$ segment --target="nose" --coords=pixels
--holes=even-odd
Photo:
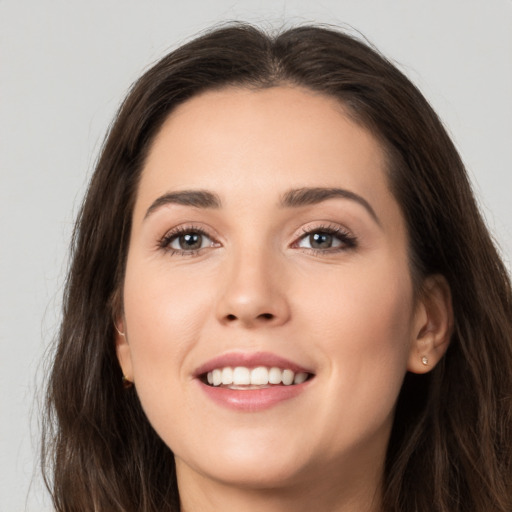
[[[288,299],[286,274],[276,260],[268,251],[248,254],[249,250],[241,254],[232,257],[232,261],[228,264],[224,282],[222,283],[217,306],[217,318],[223,325],[238,325],[248,328],[255,328],[261,326],[277,326],[286,323],[290,317],[290,305]]]

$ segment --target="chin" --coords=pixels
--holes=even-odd
[[[291,451],[285,447],[281,450],[274,447],[264,446],[256,442],[244,446],[234,445],[228,445],[224,450],[217,448],[214,453],[203,453],[201,457],[192,457],[188,460],[176,457],[178,476],[181,471],[193,471],[201,474],[208,479],[236,487],[258,489],[267,489],[290,486],[300,479],[305,464],[298,450]]]

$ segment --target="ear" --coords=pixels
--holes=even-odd
[[[124,378],[128,381],[133,383],[133,373],[131,352],[126,335],[125,322],[121,317],[114,321],[115,335],[116,353]]]
[[[443,357],[449,345],[453,327],[453,312],[450,287],[444,276],[440,275],[432,275],[425,279],[415,313],[413,337],[407,368],[410,372],[421,374],[431,371]]]

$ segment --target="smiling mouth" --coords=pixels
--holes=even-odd
[[[248,390],[261,389],[279,386],[290,386],[302,384],[314,376],[306,372],[294,372],[293,370],[285,368],[260,366],[253,368],[238,366],[236,367],[229,367],[217,368],[205,373],[200,376],[201,381],[209,386],[237,390]]]

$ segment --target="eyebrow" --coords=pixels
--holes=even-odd
[[[364,207],[376,223],[381,226],[379,218],[368,201],[361,196],[351,191],[339,188],[320,187],[304,188],[292,189],[283,194],[279,202],[279,206],[285,208],[299,208],[305,206],[317,204],[332,198],[340,198],[354,201]],[[144,219],[145,219],[158,209],[165,205],[174,204],[206,209],[217,209],[221,208],[221,202],[220,197],[216,194],[206,190],[184,190],[186,191],[169,192],[157,198],[150,206],[146,212]]]
[[[155,211],[163,206],[171,204],[175,204],[200,208],[211,208],[216,209],[220,208],[221,204],[220,198],[216,194],[203,190],[187,190],[181,191],[167,193],[157,198],[150,206],[146,212],[144,219],[145,219]]]
[[[305,188],[294,189],[287,191],[282,197],[280,202],[281,206],[294,208],[317,204],[332,198],[340,198],[354,201],[364,207],[376,223],[381,226],[380,221],[375,211],[367,200],[361,196],[349,190],[338,188],[327,188],[321,187]]]

